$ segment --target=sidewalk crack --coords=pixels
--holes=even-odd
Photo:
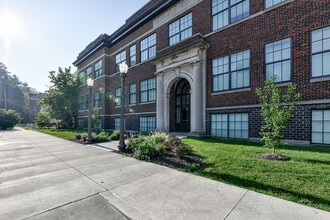
[[[246,191],[243,195],[235,205],[226,216],[224,219],[225,220],[229,217],[229,216],[234,210],[242,200],[249,191],[250,190],[246,190]]]

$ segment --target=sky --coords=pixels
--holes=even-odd
[[[27,82],[30,87],[34,88],[39,92],[45,92],[50,85],[48,76],[50,71],[57,71],[58,67],[67,68],[71,66],[72,72],[76,70],[72,63],[74,62],[78,55],[88,44],[94,40],[101,34],[105,33],[110,35],[121,26],[125,23],[126,20],[139,9],[146,4],[150,0],[0,0],[0,61],[6,65],[7,71],[18,76],[22,82]]]

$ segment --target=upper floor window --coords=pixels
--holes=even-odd
[[[249,16],[250,12],[249,13],[250,7],[249,0],[212,0],[212,12],[213,26],[213,30],[216,30],[230,24],[240,20],[248,16]]]
[[[86,70],[86,78],[89,79],[87,78],[92,78],[92,67],[88,67]]]
[[[285,1],[287,0],[265,0],[265,8],[267,8],[272,7],[272,6],[280,3]]]
[[[282,40],[267,44],[266,43],[265,50],[265,54],[266,74],[266,78],[268,81],[271,77],[275,77],[275,82],[281,82],[290,81],[291,79],[291,38],[287,38]]]
[[[140,42],[141,58],[141,62],[147,60],[156,56],[156,34],[152,34],[152,35],[146,38]]]
[[[86,95],[86,99],[85,108],[86,110],[89,109],[89,95]]]
[[[213,92],[242,88],[250,86],[250,50],[240,52],[213,60],[212,64],[213,86]]]
[[[157,100],[156,99],[156,82],[155,78],[153,78],[143,81],[140,82],[140,95],[141,103],[145,102],[149,102]]]
[[[96,64],[95,62],[94,69],[94,79],[95,79],[101,76],[102,74],[102,60],[98,61]]]
[[[119,72],[119,64],[123,62],[126,62],[126,51],[122,51],[122,52],[116,55],[116,63],[115,72]]]
[[[136,64],[136,45],[134,45],[130,47],[130,67],[135,66]]]
[[[311,45],[312,57],[312,77],[315,77],[330,76],[330,26],[324,28],[313,31],[312,31],[311,35],[312,47]]]
[[[79,98],[78,102],[79,110],[84,110],[84,103],[85,99],[84,101],[84,96],[82,96],[80,97]]]
[[[130,92],[129,97],[129,103],[132,104],[136,104],[136,84],[130,84],[129,89]]]
[[[78,81],[79,79],[78,85],[82,85],[86,83],[86,79],[85,72],[83,71],[79,72],[78,73]]]
[[[102,96],[100,92],[95,92],[94,95],[94,107],[97,108],[102,108]]]
[[[192,13],[190,13],[177,20],[169,25],[169,44],[172,45],[189,37],[192,36]]]
[[[116,94],[114,95],[116,95],[115,106],[121,106],[121,88],[117,88],[115,91]]]

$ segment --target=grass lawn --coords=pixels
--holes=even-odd
[[[271,149],[262,147],[260,144],[240,141],[219,140],[209,139],[195,139],[187,138],[182,141],[190,145],[194,152],[202,156],[206,162],[206,168],[202,171],[197,171],[196,174],[216,180],[266,194],[328,211],[330,211],[330,147],[302,147],[284,146],[275,153],[291,157],[291,161],[271,161],[260,159],[258,155],[262,153],[271,153]]]
[[[27,130],[33,130],[37,131],[51,135],[61,138],[69,140],[72,139],[74,139],[76,134],[79,133],[87,133],[87,131],[86,130],[70,129],[65,129],[47,128],[40,128],[34,129],[27,127],[24,126],[23,128]]]

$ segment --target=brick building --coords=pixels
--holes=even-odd
[[[251,139],[260,138],[259,132],[262,120],[255,88],[264,86],[264,81],[272,76],[276,77],[277,85],[284,88],[291,82],[296,83],[301,94],[301,99],[290,122],[290,127],[285,132],[285,139],[305,143],[330,144],[330,0],[152,0],[129,18],[123,26],[110,35],[102,34],[85,48],[73,63],[78,67],[80,83],[78,93],[78,101],[79,105],[77,123],[79,127],[87,127],[88,97],[86,79],[90,77],[95,78],[91,103],[98,109],[102,118],[101,127],[105,129],[119,129],[120,119],[120,76],[117,65],[125,60],[129,66],[126,82],[126,106],[125,129],[146,132],[157,130],[172,132],[186,132],[192,135],[205,135],[228,138]]]

